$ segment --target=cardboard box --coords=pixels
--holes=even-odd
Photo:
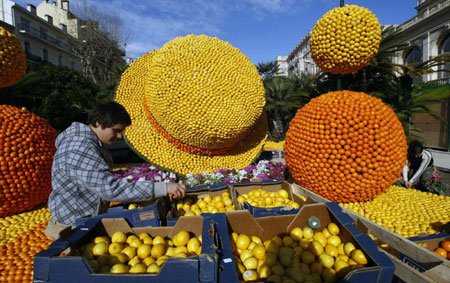
[[[441,241],[450,240],[450,234],[444,233],[436,234],[423,237],[413,237],[408,239],[414,242],[418,245],[427,249],[434,252],[434,249],[438,248]],[[424,272],[429,269],[441,263],[439,262],[419,262],[412,259],[402,253],[399,254],[399,259],[403,262],[407,264],[420,272]]]
[[[385,255],[377,250],[377,246],[369,237],[358,232],[354,226],[341,224],[344,223],[350,223],[350,217],[342,211],[338,205],[334,203],[329,203],[325,204],[305,204],[296,215],[290,215],[274,216],[258,218],[253,218],[248,211],[234,211],[226,215],[228,222],[228,231],[224,231],[220,226],[218,230],[224,250],[220,259],[220,265],[223,270],[219,274],[219,278],[220,282],[239,282],[239,277],[235,265],[231,248],[230,235],[233,232],[259,236],[263,242],[277,235],[287,234],[296,227],[303,228],[307,226],[307,222],[310,216],[315,216],[320,219],[321,225],[317,230],[320,231],[324,228],[331,222],[336,223],[340,229],[340,236],[343,242],[351,241],[358,248],[362,249],[366,256],[368,263],[366,267],[349,272],[345,278],[343,278],[345,282],[391,282],[394,274],[394,265]],[[226,248],[225,243],[230,243]]]
[[[313,203],[313,200],[309,199],[304,201],[299,197],[291,193],[290,184],[285,181],[277,181],[275,182],[269,182],[249,183],[241,184],[243,183],[230,184],[234,189],[235,194],[234,198],[237,199],[240,195],[245,194],[253,190],[260,189],[270,192],[276,192],[282,189],[286,190],[288,193],[288,198],[296,202],[301,206],[307,203]],[[245,202],[244,205],[238,204],[241,209],[245,209],[249,211],[252,216],[257,217],[262,217],[279,215],[283,215],[296,214],[300,209],[289,208],[285,207],[280,207],[268,208],[252,206],[247,202]]]
[[[151,226],[155,227],[167,225],[167,215],[170,208],[170,201],[168,197],[163,197],[157,199],[152,202],[146,202],[142,203],[143,207],[142,208],[128,209],[124,209],[123,204],[109,208],[106,214],[101,214],[94,217],[94,219],[113,218],[123,218],[127,220],[131,227],[144,227]],[[81,225],[87,221],[93,218],[82,218],[76,220],[76,225],[77,227]]]
[[[403,282],[450,282],[450,262],[435,254],[429,250],[411,241],[356,213],[347,209],[343,208],[341,209],[355,220],[354,224],[361,233],[365,235],[370,233],[384,243],[388,244],[396,252],[393,254],[381,250],[395,265],[395,274],[398,279]],[[293,194],[298,194],[307,195],[315,201],[319,203],[326,203],[330,201],[296,184],[291,184]],[[432,267],[422,273],[411,266],[411,261],[423,263],[426,267]],[[404,262],[398,258],[400,253],[408,257]]]
[[[129,282],[217,282],[218,272],[217,236],[216,236],[214,215],[209,214],[204,216],[182,217],[174,227],[131,227],[124,218],[97,218],[91,219],[81,226],[76,228],[74,233],[66,240],[58,240],[51,244],[48,249],[37,254],[34,259],[34,282],[64,282],[68,283],[108,282]],[[95,274],[86,260],[79,256],[70,256],[60,257],[59,254],[68,247],[78,248],[89,242],[96,236],[108,235],[110,238],[115,231],[138,234],[147,231],[152,237],[161,236],[171,238],[181,230],[185,230],[196,235],[202,235],[202,253],[198,256],[186,258],[169,258],[158,274],[126,274],[122,275],[102,274]]]
[[[233,188],[227,184],[221,184],[219,185],[194,188],[190,188],[186,191],[186,195],[184,199],[188,198],[192,199],[194,204],[199,198],[203,198],[207,195],[210,195],[212,198],[216,196],[221,196],[224,192],[228,192],[229,196],[236,208],[237,209],[241,209],[237,202],[234,196]],[[167,226],[173,226],[177,222],[178,218],[182,216],[183,212],[177,211],[176,206],[177,201],[175,199],[172,203],[170,212],[169,212],[167,220]]]

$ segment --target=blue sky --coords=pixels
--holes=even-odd
[[[191,34],[204,34],[217,37],[230,43],[241,50],[255,64],[274,60],[279,55],[288,55],[314,25],[317,20],[330,9],[339,6],[340,0],[153,0],[141,1],[119,0],[87,0],[104,10],[115,11],[122,18],[124,26],[130,34],[126,49],[128,57],[135,59],[154,49],[158,49],[167,42],[176,37]],[[344,4],[354,4],[368,8],[377,16],[381,24],[401,24],[416,14],[415,8],[417,1],[413,0],[347,0]],[[14,1],[24,7],[29,3],[37,6],[42,0]],[[71,6],[77,1],[71,0]]]

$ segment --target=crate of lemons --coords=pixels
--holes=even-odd
[[[232,187],[228,185],[224,187],[215,189],[207,189],[191,190],[186,193],[186,197],[173,203],[170,218],[178,218],[181,216],[195,216],[204,213],[225,213],[228,211],[233,211],[239,208],[233,198],[233,194]]]
[[[246,185],[236,184],[232,185],[236,200],[239,208],[249,210],[254,217],[261,217],[284,214],[296,214],[301,206],[307,203],[312,203],[312,201],[301,195],[295,195],[291,193],[290,184],[285,181],[277,183],[269,184],[260,183],[256,184],[244,184]]]
[[[146,232],[136,234],[119,231],[114,232],[111,237],[107,236],[99,236],[95,237],[88,243],[73,251],[68,255],[75,256],[81,256],[85,258],[91,266],[95,273],[106,274],[157,274],[165,263],[170,258],[185,258],[200,255],[202,248],[202,235],[196,236],[185,230],[181,230],[171,238],[159,235],[153,236]]]
[[[370,239],[353,228],[349,228],[351,217],[326,204],[305,204],[298,214],[256,218],[252,217],[248,211],[237,211],[227,215],[229,239],[231,244],[230,251],[224,254],[234,259],[234,263],[236,270],[235,276],[244,281],[299,282],[335,282],[343,278],[348,279],[358,274],[364,273],[366,277],[381,278],[385,279],[391,276],[385,267],[380,264],[382,255],[374,246],[369,247],[367,241]],[[358,273],[352,272],[358,269]]]

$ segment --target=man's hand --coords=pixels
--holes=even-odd
[[[407,188],[411,188],[413,184],[414,183],[410,181],[406,181],[405,183],[407,187]]]
[[[167,186],[167,190],[168,194],[172,194],[173,198],[176,199],[180,199],[184,197],[185,195],[186,187],[183,185],[176,183],[168,183]]]

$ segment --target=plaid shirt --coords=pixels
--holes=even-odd
[[[102,152],[101,143],[93,131],[85,124],[75,122],[57,137],[56,142],[57,149],[52,166],[52,184],[53,190],[49,198],[48,205],[53,218],[58,222],[66,225],[75,226],[76,219],[88,216],[97,216],[104,201],[121,201],[125,202],[136,201],[143,201],[167,195],[166,183],[155,183],[148,181],[133,182],[129,183],[126,179],[117,180],[109,170],[109,166]]]

